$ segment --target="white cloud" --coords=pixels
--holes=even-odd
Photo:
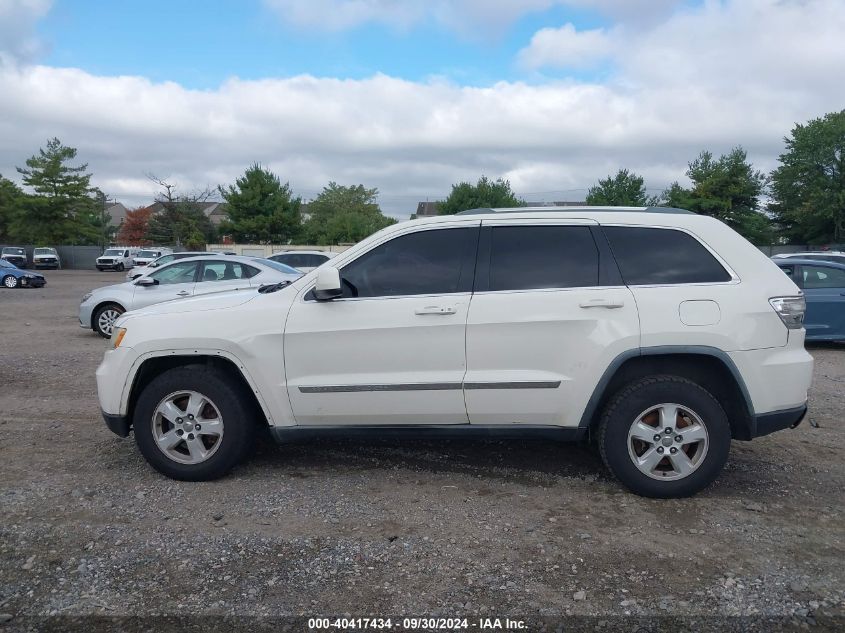
[[[551,67],[576,69],[590,67],[596,63],[613,55],[616,42],[614,37],[607,33],[605,29],[596,29],[577,31],[572,23],[568,23],[559,28],[544,28],[534,34],[529,45],[519,53],[519,62],[528,68]]]
[[[720,152],[742,143],[759,169],[772,169],[792,124],[845,107],[845,85],[838,80],[845,53],[845,3],[832,0],[733,0],[675,14],[625,40],[625,50],[614,55],[615,75],[605,84],[559,81],[536,84],[502,82],[485,88],[465,87],[438,81],[412,82],[381,75],[359,81],[304,76],[256,81],[231,79],[215,90],[189,90],[175,83],[154,83],[142,77],[103,77],[77,70],[15,64],[0,64],[0,173],[9,176],[52,135],[79,149],[79,159],[89,163],[97,185],[130,205],[150,200],[156,188],[143,177],[148,172],[169,177],[185,189],[230,182],[255,160],[271,167],[299,193],[313,196],[328,180],[379,187],[385,208],[398,215],[412,213],[417,200],[442,196],[455,181],[476,179],[480,174],[509,177],[515,189],[533,198],[582,199],[587,186],[623,166],[645,175],[648,186],[658,188],[682,177],[687,164],[702,148]]]
[[[9,58],[31,60],[43,51],[43,45],[34,33],[35,23],[49,11],[52,0],[0,0],[0,63]]]

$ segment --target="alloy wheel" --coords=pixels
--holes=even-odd
[[[195,391],[178,391],[165,396],[155,409],[151,421],[153,437],[158,448],[169,459],[182,464],[195,465],[208,460],[215,454],[221,445],[224,429],[223,420],[218,408],[207,396]]]
[[[100,313],[98,320],[98,326],[101,331],[110,337],[113,331],[115,321],[121,316],[122,312],[121,312],[115,308],[108,308]]]
[[[651,478],[665,481],[682,479],[690,475],[704,462],[709,446],[709,438],[707,428],[699,416],[689,408],[673,403],[662,403],[645,410],[632,422],[628,434],[628,451],[631,459],[639,471]]]

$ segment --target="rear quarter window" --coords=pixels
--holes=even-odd
[[[626,285],[655,285],[726,282],[731,280],[731,276],[713,255],[694,237],[682,231],[671,229],[636,227],[603,226]]]

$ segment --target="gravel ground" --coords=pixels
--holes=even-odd
[[[591,451],[575,445],[522,441],[317,441],[285,446],[261,446],[253,459],[222,481],[198,484],[169,481],[146,466],[131,439],[123,440],[106,431],[98,411],[94,374],[107,342],[77,325],[76,310],[81,295],[92,287],[122,281],[122,274],[87,271],[46,272],[49,286],[38,290],[0,290],[0,615],[9,629],[33,616],[120,615],[323,615],[562,616],[775,616],[816,631],[845,614],[845,523],[843,519],[845,346],[812,347],[816,367],[808,424],[747,443],[734,442],[726,471],[711,488],[691,500],[645,500],[621,491]]]

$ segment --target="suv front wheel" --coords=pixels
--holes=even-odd
[[[614,395],[603,411],[598,436],[599,449],[605,463],[618,480],[633,492],[646,497],[667,498],[685,497],[697,493],[715,480],[727,460],[731,438],[730,426],[725,412],[713,396],[698,384],[677,376],[662,375],[644,378],[627,385]]]
[[[142,391],[137,401],[133,417],[133,426],[137,445],[146,459],[156,470],[174,479],[190,481],[202,481],[215,479],[224,475],[247,455],[253,444],[256,424],[243,393],[224,372],[200,364],[170,369],[153,379]]]

